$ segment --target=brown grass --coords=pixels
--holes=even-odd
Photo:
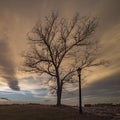
[[[60,107],[59,108],[55,106],[45,105],[32,105],[28,104],[30,105],[1,105],[0,108],[0,120],[101,120],[101,118],[99,118],[99,117],[84,113],[83,115],[79,115],[78,110],[75,109],[68,106],[64,106]],[[102,118],[102,120],[107,120],[103,118]]]

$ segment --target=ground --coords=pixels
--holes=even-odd
[[[84,112],[89,113],[91,113],[98,116],[105,117],[109,118],[109,120],[120,120],[120,105],[115,105],[111,106],[98,106],[86,107],[82,108],[84,109]]]
[[[26,104],[28,105],[0,105],[0,120],[102,120],[100,119],[105,120],[109,120],[109,119],[96,116],[92,114],[84,113],[83,115],[79,115],[78,110],[69,106],[63,106],[58,108],[58,107],[51,105],[43,105],[35,104],[37,105],[30,104]]]

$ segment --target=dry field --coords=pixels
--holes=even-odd
[[[35,105],[30,104],[26,105],[0,105],[0,120],[102,120],[100,119],[105,120],[110,120],[106,118],[102,118],[91,114],[84,113],[83,115],[79,115],[78,110],[70,107],[68,106],[64,106],[57,108],[56,106],[44,105]]]
[[[120,120],[120,106],[103,106],[101,107],[86,107],[84,108],[84,112],[90,113],[98,116],[105,117],[109,118],[109,120]]]

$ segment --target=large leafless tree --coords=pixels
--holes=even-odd
[[[93,63],[94,59],[95,61],[94,55],[91,55],[92,51],[89,51],[88,48],[96,43],[95,41],[91,39],[91,37],[95,30],[97,26],[96,18],[86,17],[81,17],[77,14],[70,20],[64,18],[60,18],[56,12],[51,12],[50,16],[46,16],[44,21],[42,22],[39,21],[28,35],[28,37],[30,44],[30,48],[24,55],[25,59],[24,66],[24,70],[28,72],[35,72],[41,74],[47,74],[51,76],[51,80],[55,83],[57,98],[57,106],[61,106],[61,100],[62,90],[64,83],[69,82],[78,68],[82,68],[82,69],[89,66],[101,64],[102,63]]]

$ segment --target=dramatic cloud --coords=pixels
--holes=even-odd
[[[108,77],[104,78],[104,80],[100,80],[93,83],[89,85],[84,88],[83,89],[83,95],[85,96],[89,95],[90,96],[119,96],[120,92],[120,80],[119,82],[120,74],[118,73],[111,75]]]
[[[16,73],[14,64],[11,58],[12,56],[10,53],[10,51],[8,43],[6,40],[1,38],[0,41],[0,68],[1,76],[5,79],[6,79],[7,82],[10,88],[14,90],[20,90],[19,85],[18,87],[18,82],[15,76]]]
[[[0,30],[6,32],[9,38],[9,40],[0,39],[0,83],[1,93],[5,93],[7,90],[7,94],[2,96],[5,97],[9,96],[13,99],[20,100],[24,99],[27,100],[27,99],[35,101],[39,100],[49,102],[51,101],[49,94],[47,94],[49,88],[44,85],[41,81],[48,78],[35,78],[30,75],[26,78],[26,74],[23,75],[16,70],[21,66],[22,59],[20,54],[23,50],[27,49],[26,41],[27,37],[26,35],[32,28],[38,19],[42,19],[45,16],[49,14],[51,10],[56,10],[60,11],[60,16],[72,17],[76,11],[80,13],[80,15],[96,16],[99,17],[99,25],[95,37],[101,41],[101,52],[103,52],[100,57],[106,59],[110,62],[110,66],[105,68],[106,67],[102,67],[93,69],[92,68],[93,72],[90,72],[87,78],[87,82],[86,87],[84,85],[83,91],[84,101],[92,101],[96,97],[95,101],[99,96],[99,101],[101,96],[103,102],[104,101],[103,97],[107,96],[113,96],[115,97],[120,95],[119,91],[119,87],[120,55],[119,49],[120,41],[120,17],[119,13],[120,9],[120,0],[0,0]],[[64,101],[68,102],[68,98],[71,103],[75,103],[78,95],[77,86],[76,88],[71,85],[69,88],[71,92],[63,94]],[[9,87],[15,90],[19,90],[18,83],[21,89],[20,93],[14,92],[16,94],[12,94],[12,90],[9,94],[10,89],[7,86],[3,78],[6,80]],[[112,97],[110,98],[112,102]],[[17,81],[16,76],[18,79]],[[44,99],[47,98],[48,100]],[[1,39],[1,34],[0,37]]]

